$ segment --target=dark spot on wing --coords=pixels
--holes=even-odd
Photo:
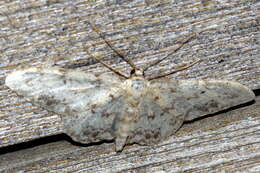
[[[105,112],[103,114],[102,112],[102,117],[106,117],[106,118],[110,116],[112,114]]]
[[[109,96],[112,100],[113,99],[115,98],[113,94],[109,94]]]
[[[164,112],[162,112],[161,111],[160,116],[164,116]]]
[[[49,106],[57,103],[57,101],[53,100],[47,100],[46,103],[47,106]]]
[[[92,104],[91,107],[91,109],[94,109],[98,106],[96,104]]]
[[[215,101],[214,100],[210,100],[207,104],[208,107],[214,108],[218,108],[219,104]]]
[[[155,114],[153,113],[149,114],[148,115],[148,119],[150,120],[154,120],[155,118]]]
[[[208,112],[208,107],[206,105],[202,105],[198,104],[194,106],[195,111],[196,110],[199,110],[203,112]]]
[[[92,131],[91,135],[93,139],[94,138],[95,139],[99,134],[99,132],[97,131]]]
[[[40,95],[42,96],[39,96],[37,100],[39,101],[37,102],[43,103],[48,106],[55,104],[57,104],[61,101],[54,99],[54,96],[48,97],[50,96],[44,95]]]
[[[46,74],[42,72],[39,72],[39,74],[40,76],[44,76]]]
[[[200,94],[203,94],[207,91],[201,91]]]
[[[153,135],[153,139],[154,138],[156,139],[160,137],[160,132],[159,134],[160,128],[158,132],[157,130]]]
[[[175,93],[176,91],[176,89],[171,87],[170,90],[171,93]]]
[[[65,73],[69,71],[63,68],[58,68],[58,71],[61,73]]]
[[[150,139],[151,137],[152,136],[148,133],[146,133],[145,136],[146,139]]]
[[[219,108],[220,104],[219,106],[219,103],[214,100],[211,100],[209,101],[205,104],[199,104],[195,105],[195,109],[205,112],[206,112],[210,113],[212,109]]]
[[[159,96],[157,96],[153,99],[156,101],[159,100]]]

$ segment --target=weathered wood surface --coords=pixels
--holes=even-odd
[[[64,66],[72,64],[76,61],[79,65],[83,63],[87,65],[79,68],[85,71],[100,73],[109,71],[91,59],[84,49],[89,47],[89,52],[99,56],[117,68],[129,73],[129,67],[118,58],[86,23],[88,21],[98,26],[108,40],[112,42],[114,46],[135,62],[140,67],[169,53],[178,42],[187,37],[192,33],[204,30],[210,30],[201,34],[186,45],[171,57],[150,70],[148,74],[156,74],[168,71],[180,64],[192,62],[198,59],[203,59],[203,62],[187,70],[170,76],[174,79],[203,78],[229,79],[238,81],[254,89],[260,89],[259,24],[259,13],[260,3],[254,0],[248,1],[235,0],[231,1],[224,0],[218,1],[197,1],[193,0],[181,1],[166,0],[162,1],[123,1],[117,5],[115,1],[85,1],[81,0],[69,1],[44,1],[29,0],[21,1],[0,1],[0,147],[3,147],[51,135],[62,133],[62,126],[58,116],[33,106],[22,98],[18,97],[4,85],[5,75],[21,66],[28,66],[48,64],[54,62],[59,65]],[[58,142],[57,147],[64,145],[64,152],[61,157],[79,150],[90,157],[95,157],[101,159],[108,158],[118,160],[127,156],[113,154],[112,149],[106,150],[107,154],[92,152],[88,154],[91,150],[102,149],[106,146],[93,146],[89,148],[79,148]],[[259,118],[250,120],[245,119],[237,122],[237,128],[244,127],[244,121],[254,124],[254,130],[259,130]],[[259,149],[259,143],[251,143],[250,148],[243,153],[254,161],[250,156],[253,150]],[[126,152],[140,156],[148,152],[152,148],[145,149],[141,152],[133,150]],[[216,139],[216,147],[224,142],[230,143],[230,138],[224,138],[220,140]],[[163,163],[159,161],[153,161],[153,167],[163,168]],[[180,149],[189,152],[189,142]],[[234,160],[229,164],[230,168],[239,157],[234,155]],[[162,144],[155,152],[165,151]],[[149,153],[145,159],[157,159]],[[44,151],[46,160],[49,156],[47,147]],[[138,167],[138,161],[133,161],[132,167]],[[205,153],[205,158],[210,159],[212,154]],[[67,160],[61,163],[68,169]],[[108,162],[106,166],[112,168],[113,163]],[[252,114],[260,114],[258,103],[257,111]],[[184,162],[190,155],[183,155]],[[205,149],[197,146],[198,152]],[[249,143],[256,138],[248,138]],[[242,146],[243,142],[237,141],[238,145]],[[174,138],[173,146],[178,145]],[[252,116],[250,111],[245,117]],[[241,159],[238,163],[242,163],[246,159]],[[186,139],[179,137],[177,141]],[[237,112],[237,114],[243,116],[243,113]],[[206,141],[209,136],[204,136]],[[214,131],[208,133],[214,135]],[[101,154],[100,158],[95,154]],[[176,149],[169,150],[170,153]],[[234,143],[229,144],[235,147]],[[176,154],[173,158],[178,158]],[[210,161],[205,160],[205,164]],[[132,165],[128,165],[130,170]],[[221,154],[225,154],[222,150]]]

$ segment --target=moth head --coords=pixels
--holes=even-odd
[[[131,70],[130,77],[144,77],[144,70],[143,69],[135,68]]]

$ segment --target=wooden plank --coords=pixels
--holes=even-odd
[[[179,172],[259,172],[260,154],[260,97],[258,96],[255,103],[238,107],[239,108],[231,110],[196,121],[184,124],[175,136],[171,137],[167,140],[155,146],[141,146],[135,145],[127,146],[122,153],[114,153],[114,144],[110,143],[97,144],[85,146],[78,146],[71,143],[63,136],[55,136],[13,146],[3,148],[0,152],[0,172],[75,172],[79,171],[86,172]]]
[[[173,69],[178,64],[188,63],[200,59],[204,59],[202,63],[186,71],[171,75],[172,79],[205,78],[212,78],[236,80],[254,89],[260,88],[259,55],[259,25],[258,21],[259,15],[256,11],[260,4],[255,1],[247,1],[235,0],[231,2],[227,0],[200,2],[194,0],[180,1],[140,1],[124,2],[117,4],[111,1],[84,1],[80,0],[70,1],[22,1],[15,0],[6,2],[0,2],[0,22],[1,26],[0,39],[0,118],[0,146],[2,147],[36,139],[42,137],[62,133],[62,126],[58,116],[33,106],[22,98],[18,97],[4,85],[5,75],[22,66],[44,65],[53,62],[62,66],[73,63],[71,62],[84,63],[88,66],[81,67],[82,70],[98,73],[108,72],[109,71],[91,59],[84,49],[88,47],[90,52],[102,57],[116,68],[129,72],[128,66],[117,58],[98,36],[85,22],[89,21],[98,26],[115,47],[123,52],[139,66],[144,65],[165,55],[181,40],[188,37],[192,33],[210,29],[199,36],[186,45],[171,58],[150,70],[148,74],[157,74]]]

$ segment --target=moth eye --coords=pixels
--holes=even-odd
[[[136,74],[135,73],[135,69],[132,69],[130,73],[130,75]]]

